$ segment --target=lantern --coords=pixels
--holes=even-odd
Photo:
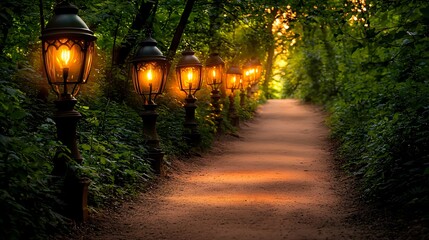
[[[251,73],[253,72],[254,74],[254,70],[251,62],[249,61],[247,61],[243,66],[243,88],[245,89],[251,86],[254,80],[253,77],[255,76]]]
[[[178,78],[179,82],[180,88],[183,91],[188,95],[192,96],[200,89],[202,80],[202,65],[198,58],[194,54],[196,53],[189,48],[183,52],[181,58],[178,63],[176,67],[176,74]]]
[[[232,91],[240,87],[239,85],[241,81],[242,73],[239,67],[237,66],[231,66],[228,70],[226,74],[226,88],[231,90]]]
[[[253,84],[258,84],[258,82],[261,76],[262,72],[262,65],[258,59],[253,59],[251,65],[252,63],[252,67],[254,70],[254,79]]]
[[[59,99],[73,99],[79,91],[81,84],[85,84],[88,80],[93,59],[94,49],[94,42],[96,38],[91,30],[87,26],[83,20],[77,15],[78,11],[77,7],[69,3],[61,3],[55,9],[55,14],[44,29],[40,38],[42,41],[42,53],[45,71],[49,84],[57,95]]]
[[[132,73],[132,78],[134,86],[136,92],[143,97],[145,104],[154,104],[154,101],[158,95],[162,94],[164,89],[167,77],[167,68],[168,66],[166,57],[162,53],[157,47],[157,42],[152,38],[150,37],[142,42],[142,45],[134,57],[131,61],[132,65],[131,69]]]
[[[207,82],[208,85],[211,86],[212,90],[219,89],[222,83],[223,79],[224,69],[225,65],[224,61],[220,58],[218,53],[212,53],[208,59],[207,58],[205,69],[205,78]]]

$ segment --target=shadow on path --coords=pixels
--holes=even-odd
[[[344,192],[338,179],[334,178],[327,139],[328,131],[323,124],[323,114],[315,108],[301,104],[295,100],[270,100],[258,110],[257,118],[244,126],[240,132],[240,138],[218,142],[222,153],[205,156],[197,161],[203,162],[201,166],[191,167],[192,171],[172,174],[171,180],[160,185],[156,190],[142,195],[138,201],[124,205],[121,214],[113,216],[109,223],[102,223],[102,230],[93,234],[87,239],[271,239],[377,239],[377,237],[358,226],[350,225],[347,219],[357,210],[347,204],[341,196]]]

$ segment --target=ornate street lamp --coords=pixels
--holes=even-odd
[[[240,106],[243,107],[244,107],[245,103],[246,92],[248,88],[249,82],[249,72],[247,71],[245,71],[244,76],[243,75],[241,79],[240,77],[239,89],[240,87]]]
[[[224,73],[225,64],[223,60],[219,57],[218,53],[212,53],[206,61],[205,68],[205,77],[207,84],[212,88],[211,95],[212,103],[211,101],[212,111],[212,115],[216,123],[217,129],[219,132],[221,128],[222,118],[221,114],[222,108],[222,104],[218,103],[221,97],[220,94],[220,86],[222,85]]]
[[[163,159],[164,154],[160,147],[160,139],[156,130],[156,121],[158,114],[156,111],[157,106],[154,101],[158,95],[162,94],[164,89],[167,77],[167,71],[168,63],[166,58],[156,46],[157,42],[150,37],[142,42],[142,45],[131,61],[132,65],[132,78],[135,90],[138,94],[142,96],[144,103],[144,110],[141,116],[143,120],[143,134],[149,148],[148,151],[148,156],[152,168],[155,173],[162,175],[164,174]]]
[[[93,58],[95,37],[92,32],[78,15],[78,8],[71,4],[64,2],[54,8],[55,14],[44,29],[40,38],[42,41],[42,52],[44,67],[48,82],[58,97],[55,103],[57,110],[53,117],[57,127],[57,137],[64,145],[70,149],[70,154],[63,154],[57,153],[54,159],[54,166],[52,174],[59,177],[64,177],[65,182],[64,193],[67,206],[66,214],[77,220],[85,221],[88,217],[88,212],[86,203],[87,197],[87,188],[89,183],[89,179],[78,179],[75,174],[67,174],[70,170],[67,163],[70,158],[81,164],[82,158],[77,147],[76,134],[76,126],[82,114],[73,109],[77,101],[75,97],[78,93],[82,84],[85,84],[88,80]]]
[[[243,73],[244,71],[243,82],[245,83],[245,87],[242,89],[246,89],[247,93],[247,97],[250,98],[252,94],[251,93],[252,88],[254,80],[254,74],[252,74],[256,71],[253,68],[251,61],[247,61],[243,66]]]
[[[182,56],[178,63],[176,67],[176,74],[178,78],[180,87],[181,90],[186,93],[187,97],[185,99],[186,104],[184,106],[186,115],[185,116],[185,121],[184,125],[187,130],[184,134],[185,138],[190,145],[196,145],[200,143],[201,137],[197,129],[197,124],[195,118],[195,110],[197,107],[195,103],[197,99],[194,95],[200,89],[202,81],[202,65],[198,58],[194,54],[196,53],[189,48],[182,53]]]
[[[259,60],[255,58],[256,59],[252,59],[245,64],[246,71],[246,75],[249,82],[248,85],[248,95],[251,96],[256,90],[258,85],[262,70],[262,66]]]
[[[242,76],[242,72],[238,66],[232,65],[228,70],[226,74],[226,88],[231,90],[231,93],[229,97],[230,106],[229,107],[229,115],[231,123],[234,127],[239,125],[239,120],[235,107],[235,101],[234,90],[240,87],[240,80]]]
[[[254,71],[254,83],[256,86],[259,82],[260,76],[261,78],[262,70],[262,65],[260,61],[258,61],[260,60],[256,58],[252,60],[252,64]]]

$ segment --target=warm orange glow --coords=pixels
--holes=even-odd
[[[63,64],[67,66],[70,59],[70,51],[65,49],[64,48],[61,52],[61,59],[63,63]]]
[[[276,42],[276,51],[278,52],[282,52],[286,45],[287,47],[287,42],[294,38],[295,33],[294,32],[290,30],[290,22],[295,19],[296,19],[297,15],[292,9],[290,5],[287,5],[286,8],[278,9],[277,12],[273,12],[272,14],[274,14],[275,18],[272,24],[271,30],[273,35]]]
[[[57,51],[57,53],[56,60],[58,64],[61,69],[65,68],[69,68],[69,63],[71,63],[72,55],[72,54],[71,50],[64,46]]]
[[[213,78],[217,77],[216,76],[216,70],[214,68],[212,74],[213,72]]]
[[[369,13],[367,13],[368,9],[367,8],[367,4],[365,0],[349,0],[351,8],[351,12],[353,12],[350,17],[349,20],[349,24],[351,25],[355,23],[364,23],[362,24],[366,27],[369,27],[369,25],[367,22],[367,21],[364,16],[365,16]],[[349,4],[345,4],[346,8],[348,5]],[[346,16],[350,14],[346,13]],[[371,5],[368,6],[371,7]]]
[[[236,171],[224,172],[222,175],[218,175],[217,172],[208,172],[203,175],[193,176],[185,181],[197,185],[213,185],[218,186],[224,190],[210,193],[198,194],[182,194],[166,197],[166,200],[182,204],[185,203],[222,206],[241,205],[244,203],[257,203],[269,205],[290,204],[290,203],[299,204],[312,204],[329,203],[333,201],[332,196],[324,196],[324,198],[316,200],[308,197],[308,192],[301,189],[308,187],[311,173],[294,170],[281,171],[277,170],[267,170],[253,171],[240,170]],[[245,190],[253,186],[258,186],[260,185],[275,185],[292,186],[289,191],[273,193],[266,189],[259,191],[252,191],[251,194]],[[225,186],[237,185],[239,189],[243,191],[232,191]],[[310,190],[314,192],[319,190]]]
[[[187,78],[189,79],[187,79],[189,83],[191,83],[193,78],[193,74],[192,69],[188,69]]]
[[[147,73],[147,79],[148,81],[152,81],[153,78],[152,69],[149,69]]]

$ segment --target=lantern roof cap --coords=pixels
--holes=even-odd
[[[157,41],[151,37],[149,37],[142,41],[142,42],[141,46],[131,61],[132,62],[138,62],[143,61],[147,62],[152,61],[167,61],[166,57],[165,57],[161,51],[157,46]]]
[[[41,38],[42,40],[47,39],[70,38],[85,39],[91,41],[97,40],[93,33],[88,27],[84,21],[77,15],[78,11],[77,7],[67,2],[62,2],[55,7],[54,11],[55,13],[50,20],[42,32]]]
[[[251,64],[254,66],[262,66],[262,65],[259,59],[257,58],[253,58],[255,59],[251,60]]]
[[[218,53],[211,53],[209,58],[206,60],[206,64],[204,64],[208,67],[221,65],[222,66],[226,65],[225,64],[221,57],[220,57]]]
[[[177,64],[177,67],[202,67],[202,65],[198,58],[195,56],[195,52],[189,47],[184,51],[182,52],[182,56]]]
[[[235,74],[242,75],[242,72],[240,68],[236,65],[232,65],[227,71],[227,74]]]

